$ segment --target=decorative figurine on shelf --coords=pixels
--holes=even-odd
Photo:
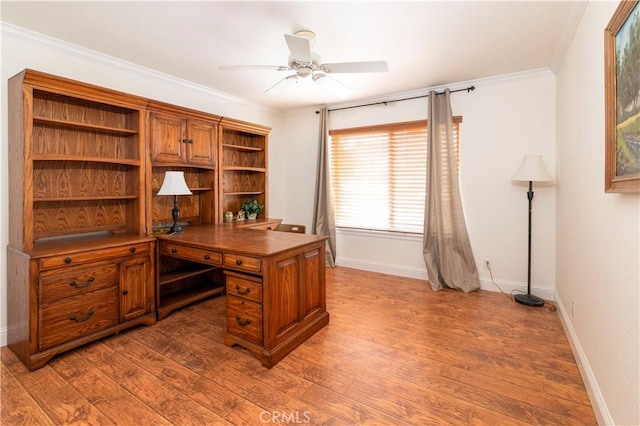
[[[235,220],[241,221],[245,220],[245,212],[244,210],[240,210],[237,215],[237,219]]]
[[[234,216],[233,212],[229,211],[228,211],[224,213],[224,220],[225,222],[229,222],[233,221],[234,217]]]

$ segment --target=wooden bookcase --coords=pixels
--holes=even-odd
[[[39,368],[57,354],[138,324],[152,324],[178,307],[225,291],[221,260],[212,253],[190,252],[176,256],[165,243],[158,244],[156,235],[172,225],[173,196],[157,196],[167,170],[182,170],[192,195],[179,197],[180,221],[192,225],[215,225],[223,223],[223,211],[238,211],[245,199],[254,198],[267,206],[267,137],[269,128],[155,101],[32,70],[26,70],[9,79],[9,177],[10,181],[7,312],[8,320],[7,344],[30,370]],[[276,222],[262,220],[243,225],[269,230]]]
[[[9,201],[10,223],[8,257],[8,344],[29,369],[39,368],[57,353],[137,324],[155,322],[155,303],[152,283],[155,241],[146,235],[145,213],[145,160],[144,99],[26,69],[9,80],[9,173],[12,194]]]
[[[218,221],[222,221],[223,214],[227,211],[237,213],[244,202],[253,198],[266,207],[259,217],[268,217],[268,203],[267,190],[268,186],[267,173],[268,135],[270,128],[230,119],[222,118],[220,125],[220,156],[221,160],[220,177],[220,211],[218,215]]]

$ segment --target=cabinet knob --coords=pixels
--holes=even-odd
[[[210,258],[211,257],[207,254],[205,254],[204,257],[205,260],[209,260]]]
[[[72,258],[70,257],[68,257],[64,259],[64,261],[67,265],[68,264],[72,262]]]
[[[130,250],[131,253],[135,253],[136,251],[136,247],[131,247]]]
[[[242,260],[238,259],[237,261],[236,259],[236,265],[240,266],[242,264]]]
[[[188,139],[184,138],[186,139],[182,139],[181,142],[186,144],[187,142],[188,144]]]
[[[122,291],[122,295],[125,295],[125,297],[128,293],[128,289],[127,291],[126,289]]]
[[[172,248],[171,251],[173,253],[177,253],[178,250],[176,248]]]

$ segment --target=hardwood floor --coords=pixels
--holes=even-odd
[[[469,294],[453,291],[432,292],[427,282],[343,268],[327,270],[327,308],[331,316],[329,324],[274,367],[266,370],[246,349],[224,347],[225,297],[210,299],[176,312],[152,327],[138,327],[56,357],[44,368],[29,373],[6,346],[1,349],[1,425],[95,424],[100,425],[199,425],[218,424],[255,425],[275,423],[354,425],[446,425],[593,425],[597,423],[557,313],[545,308],[529,308],[513,302],[500,293],[481,291]]]

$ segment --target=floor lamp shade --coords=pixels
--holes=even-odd
[[[525,155],[522,160],[518,169],[512,178],[515,181],[552,181],[553,179],[546,169],[541,155]]]
[[[173,225],[170,231],[172,233],[180,232],[183,230],[178,223],[179,218],[178,195],[190,195],[192,194],[187,185],[185,180],[183,171],[167,171],[162,185],[157,195],[174,195],[174,205],[172,211]]]
[[[524,181],[529,183],[527,195],[528,201],[528,260],[527,283],[527,294],[515,294],[514,298],[517,302],[529,306],[535,306],[539,307],[544,305],[544,300],[536,296],[531,294],[531,265],[532,209],[532,201],[534,196],[533,185],[533,181],[552,181],[553,179],[546,169],[542,157],[538,155],[525,155],[522,160],[519,167],[511,180],[518,181]]]

